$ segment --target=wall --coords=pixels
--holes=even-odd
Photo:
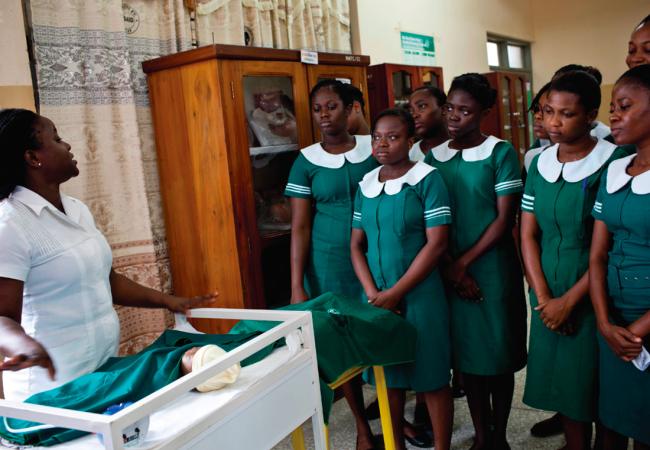
[[[353,52],[370,55],[372,64],[387,62],[402,63],[402,57],[399,36],[400,31],[405,31],[435,36],[437,65],[444,68],[445,85],[448,88],[454,76],[468,72],[487,72],[486,37],[488,32],[532,42],[534,35],[532,0],[350,0],[353,35],[352,40]]]
[[[0,41],[2,45],[0,72],[0,108],[15,107],[34,109],[34,101],[31,76],[29,66],[22,8],[20,0],[2,0],[2,9],[0,9]]]
[[[533,67],[533,77],[538,87],[550,79],[553,73],[557,68],[570,63],[591,65],[599,68],[603,75],[602,101],[599,119],[608,122],[608,112],[612,86],[618,77],[626,70],[625,59],[629,37],[635,25],[650,12],[650,5],[647,0],[584,0],[568,2],[564,0],[533,1],[534,27],[534,43],[532,47]]]
[[[613,83],[626,68],[624,61],[629,37],[633,28],[650,10],[648,0],[574,0],[569,2],[561,0],[350,0],[352,29],[352,45],[354,53],[370,54],[372,64],[386,62],[401,63],[402,59],[399,37],[400,30],[435,36],[438,64],[444,68],[445,84],[447,88],[454,76],[471,71],[488,72],[485,44],[487,32],[531,42],[533,69],[533,89],[542,86],[560,66],[571,63],[594,65],[603,73],[603,101],[599,119],[608,122],[608,107]]]

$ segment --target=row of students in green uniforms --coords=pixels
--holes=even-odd
[[[613,91],[611,107],[612,136],[620,148],[590,135],[590,125],[600,105],[600,92],[596,79],[581,71],[566,74],[552,81],[545,98],[544,127],[553,143],[531,161],[522,204],[522,250],[531,292],[531,302],[537,313],[532,317],[528,366],[524,402],[537,408],[560,412],[568,449],[590,448],[591,421],[599,421],[597,443],[605,449],[625,449],[628,437],[635,439],[635,449],[650,449],[650,382],[647,347],[650,330],[650,303],[647,293],[650,282],[650,231],[646,212],[650,183],[647,172],[650,167],[650,66],[646,64],[631,69],[620,78]]]
[[[393,110],[376,124],[375,153],[384,164],[364,176],[351,220],[357,236],[352,243],[355,265],[367,298],[375,305],[394,308],[421,329],[423,322],[435,323],[433,311],[414,314],[422,305],[418,301],[426,284],[436,308],[445,296],[438,282],[438,254],[427,246],[439,249],[441,238],[430,240],[429,230],[450,225],[430,221],[433,217],[444,218],[453,210],[449,248],[442,258],[443,275],[449,282],[450,336],[454,367],[463,372],[476,434],[474,448],[508,448],[505,433],[512,395],[513,373],[525,364],[525,312],[518,264],[509,232],[518,193],[522,189],[515,153],[510,145],[480,134],[480,120],[495,99],[486,79],[472,73],[455,79],[445,106],[445,119],[451,140],[428,150],[424,159],[441,174],[449,194],[448,205],[439,204],[445,185],[422,181],[437,178],[420,162],[414,163],[400,153],[404,139],[412,137],[408,119]],[[529,368],[524,401],[532,406],[561,413],[569,449],[586,447],[592,422],[596,417],[596,323],[604,337],[621,336],[620,326],[597,321],[586,295],[588,257],[592,223],[589,216],[601,178],[609,162],[625,155],[623,150],[590,134],[600,100],[597,80],[583,71],[566,72],[551,83],[543,99],[544,129],[555,144],[532,160],[523,203],[522,232],[525,262],[530,283],[533,312]],[[415,364],[388,372],[395,423],[401,423],[404,388],[431,393],[427,401],[437,433],[437,448],[445,448],[449,413],[445,406],[449,371],[439,369],[445,358],[445,337],[437,335],[437,354],[420,355]],[[600,416],[609,409],[611,429],[635,438],[641,446],[648,439],[637,425],[648,422],[647,399],[633,390],[625,401],[638,400],[624,420],[603,396],[608,387],[600,383]],[[622,309],[630,298],[636,306],[628,315],[642,332],[646,328],[648,305],[619,287]],[[625,358],[638,357],[641,332],[627,343]],[[421,254],[428,254],[429,272],[413,269]],[[444,371],[447,377],[444,386],[431,380]],[[645,277],[643,269],[634,276],[624,273],[636,282]],[[419,211],[413,198],[424,208],[428,197],[432,208]],[[416,245],[402,247],[407,235]],[[433,336],[429,327],[420,332],[429,339]],[[601,376],[610,366],[600,361]],[[602,202],[596,204],[595,215],[602,211]],[[427,191],[438,191],[434,202]],[[637,380],[631,386],[648,389]],[[421,141],[414,148],[425,154]]]
[[[547,144],[531,149],[525,156],[525,169],[534,172],[533,180],[527,181],[522,207],[522,243],[524,254],[532,252],[534,257],[525,262],[532,288],[531,299],[533,307],[539,299],[537,288],[541,289],[542,298],[553,292],[559,297],[545,303],[552,308],[538,306],[540,313],[532,317],[528,372],[524,401],[534,407],[559,412],[554,416],[537,424],[530,430],[534,435],[545,436],[563,429],[567,440],[567,448],[584,448],[590,444],[591,421],[603,418],[603,408],[621,407],[621,403],[605,401],[602,393],[608,383],[597,383],[598,352],[596,346],[596,320],[591,304],[575,295],[586,290],[587,266],[593,221],[586,210],[593,205],[599,183],[604,183],[604,172],[611,161],[634,153],[637,147],[628,140],[615,139],[620,148],[614,148],[599,140],[589,152],[590,146],[584,144],[599,138],[614,143],[615,135],[598,135],[597,130],[605,130],[603,124],[595,129],[592,122],[582,124],[583,157],[566,163],[559,179],[543,190],[546,197],[557,189],[556,197],[565,199],[546,207],[539,207],[529,190],[544,188],[548,183],[549,167],[555,166],[576,146],[547,133],[557,125],[557,105],[546,106],[550,99],[570,95],[574,88],[567,88],[567,78],[558,85],[556,79],[568,70],[575,69],[588,73],[600,85],[600,73],[593,67],[570,65],[559,70],[554,79],[539,91],[533,102],[536,135],[538,139],[550,139]],[[647,17],[637,26],[630,39],[627,63],[630,68],[649,63],[650,24]],[[600,89],[590,80],[592,94],[587,90],[574,95],[572,109],[579,111],[584,122],[585,115],[595,118],[598,106],[592,111],[585,110],[584,97],[591,97],[591,102]],[[613,448],[626,448],[621,438],[615,447],[609,440],[613,433],[597,425],[596,447]],[[650,415],[635,408],[632,415],[617,415],[616,423],[649,423]],[[591,165],[591,173],[598,165],[595,161],[602,162],[596,171],[583,179],[577,173]],[[570,261],[577,258],[577,265],[560,267],[563,256]],[[622,428],[624,436],[632,436],[629,426]],[[567,212],[579,212],[578,216],[562,214],[562,207]],[[600,367],[607,366],[601,349]],[[581,279],[577,277],[576,267],[585,272]],[[567,181],[566,173],[571,177],[580,179]],[[548,366],[553,368],[549,382]],[[542,277],[534,275],[544,268]],[[639,448],[645,448],[642,440],[638,442]],[[525,212],[534,214],[532,221]],[[563,86],[566,92],[556,91]],[[560,334],[548,331],[555,328]],[[611,116],[613,126],[616,118]]]
[[[293,219],[292,258],[293,300],[297,301],[331,289],[352,296],[360,284],[349,276],[345,245],[349,242],[348,221],[355,227],[353,243],[354,265],[367,299],[374,304],[399,311],[421,331],[422,341],[415,364],[387,371],[395,421],[400,435],[404,388],[425,392],[437,448],[449,448],[452,407],[449,386],[449,370],[453,356],[454,366],[463,373],[476,435],[476,449],[492,444],[498,448],[507,448],[506,431],[514,383],[513,373],[525,364],[525,310],[522,279],[510,231],[522,186],[515,152],[509,144],[480,133],[480,122],[497,97],[485,78],[475,73],[455,78],[446,103],[446,124],[452,139],[427,153],[428,164],[409,160],[413,142],[410,116],[392,111],[376,124],[375,156],[385,163],[381,168],[367,170],[376,160],[358,151],[359,136],[351,140],[340,131],[338,141],[348,145],[332,146],[326,133],[332,128],[334,105],[321,100],[329,94],[331,103],[342,103],[342,95],[335,96],[336,85],[333,81],[312,93],[312,110],[324,136],[323,142],[303,150],[292,170],[286,192],[292,199]],[[441,257],[445,262],[445,276],[452,286],[448,301],[436,267]],[[355,176],[362,187],[357,193],[357,211],[350,210]],[[452,211],[456,214],[449,241],[446,235]],[[392,147],[394,159],[388,159],[384,147]],[[416,122],[425,138],[420,118],[416,112]],[[369,249],[364,253],[359,242],[363,240]],[[451,187],[448,198],[443,179]],[[318,236],[327,233],[328,242]],[[315,208],[312,225],[311,206]],[[360,171],[368,174],[361,180]]]

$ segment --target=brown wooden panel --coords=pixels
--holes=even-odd
[[[385,109],[394,107],[396,98],[393,87],[393,74],[400,71],[408,72],[411,76],[411,88],[414,89],[422,84],[421,77],[420,67],[408,65],[384,63],[368,67],[369,79],[369,89],[371,90],[370,101],[370,110],[371,118],[373,122],[378,114]]]
[[[246,60],[300,62],[300,50],[291,50],[218,44],[214,44],[170,55],[143,62],[142,66],[145,73],[149,73],[215,58],[223,60],[227,59]],[[318,54],[320,64],[331,64],[355,66],[368,66],[370,59],[367,55],[352,55],[322,52]]]
[[[222,104],[216,60],[199,63],[152,74],[149,79],[161,182],[174,288],[179,295],[196,295],[217,290],[220,294],[218,306],[241,308],[244,304],[239,264],[235,225],[232,216],[232,198],[226,152],[225,130],[219,124],[223,123],[222,109],[214,106]],[[206,332],[225,332],[231,324],[202,321],[196,325]]]

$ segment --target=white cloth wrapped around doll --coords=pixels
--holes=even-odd
[[[218,346],[212,344],[199,347],[195,347],[189,350],[184,354],[182,364],[182,370],[183,374],[196,371],[200,369],[226,354],[227,352]],[[219,373],[195,388],[200,392],[208,392],[220,389],[236,381],[240,373],[241,367],[238,362],[227,369]]]

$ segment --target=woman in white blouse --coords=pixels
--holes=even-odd
[[[184,312],[191,308],[214,299],[216,294],[192,298],[180,298],[143,287],[112,270],[111,250],[106,240],[96,227],[91,213],[83,203],[60,192],[59,185],[80,174],[70,146],[59,137],[53,122],[28,110],[0,109],[0,352],[6,358],[0,361],[0,370],[3,374],[5,397],[12,400],[22,400],[38,392],[51,389],[97,368],[116,353],[119,340],[119,322],[112,305],[166,308],[175,312]]]

